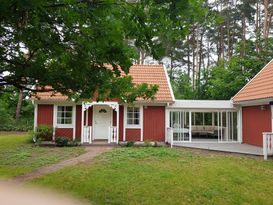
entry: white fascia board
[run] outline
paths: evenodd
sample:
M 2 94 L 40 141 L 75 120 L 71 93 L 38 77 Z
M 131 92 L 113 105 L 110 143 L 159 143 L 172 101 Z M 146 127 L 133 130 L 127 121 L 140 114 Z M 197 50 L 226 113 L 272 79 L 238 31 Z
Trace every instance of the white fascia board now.
M 175 109 L 236 109 L 236 108 L 230 100 L 176 100 L 173 104 L 168 106 L 167 108 L 170 109 L 174 108 Z

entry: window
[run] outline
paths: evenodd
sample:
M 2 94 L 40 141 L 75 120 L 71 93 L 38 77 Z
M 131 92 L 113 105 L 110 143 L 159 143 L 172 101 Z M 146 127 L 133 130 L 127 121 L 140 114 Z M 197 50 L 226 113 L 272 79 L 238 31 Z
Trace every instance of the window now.
M 72 123 L 72 108 L 74 107 L 70 106 L 58 106 L 57 109 L 57 124 L 66 125 L 71 125 Z
M 128 107 L 127 110 L 127 125 L 140 125 L 140 108 L 138 107 Z

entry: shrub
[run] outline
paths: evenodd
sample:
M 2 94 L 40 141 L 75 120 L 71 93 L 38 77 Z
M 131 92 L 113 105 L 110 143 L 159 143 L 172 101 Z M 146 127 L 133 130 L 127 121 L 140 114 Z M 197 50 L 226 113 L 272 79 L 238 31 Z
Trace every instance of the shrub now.
M 53 132 L 53 128 L 47 125 L 39 125 L 36 129 L 35 133 L 34 131 L 33 141 L 35 142 L 42 141 L 51 140 L 52 138 Z
M 144 141 L 144 146 L 147 147 L 152 147 L 153 145 L 151 141 L 147 140 Z
M 80 144 L 81 143 L 77 140 L 71 140 L 68 142 L 68 146 L 74 147 L 75 146 L 79 146 Z
M 61 147 L 70 146 L 68 147 L 79 146 L 80 144 L 81 143 L 77 140 L 72 140 L 66 137 L 57 137 L 55 141 L 56 145 L 56 146 Z
M 55 140 L 57 146 L 60 147 L 68 146 L 69 144 L 69 139 L 66 137 L 57 137 Z
M 126 145 L 127 147 L 131 147 L 134 146 L 135 142 L 133 141 L 128 141 Z

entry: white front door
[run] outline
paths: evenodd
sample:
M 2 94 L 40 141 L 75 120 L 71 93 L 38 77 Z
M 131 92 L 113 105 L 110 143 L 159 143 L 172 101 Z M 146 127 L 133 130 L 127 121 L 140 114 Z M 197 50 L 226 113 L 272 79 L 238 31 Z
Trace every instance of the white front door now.
M 112 110 L 109 106 L 105 105 L 95 105 L 93 108 L 93 113 L 94 117 L 93 120 L 93 125 L 94 133 L 93 133 L 95 141 L 97 139 L 108 139 L 108 136 L 109 128 L 111 125 Z

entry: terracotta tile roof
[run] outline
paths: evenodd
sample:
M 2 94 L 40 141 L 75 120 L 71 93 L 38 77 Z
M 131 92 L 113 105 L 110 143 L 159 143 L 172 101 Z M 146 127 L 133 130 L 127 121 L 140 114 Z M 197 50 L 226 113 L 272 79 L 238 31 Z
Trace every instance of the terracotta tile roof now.
M 133 83 L 138 84 L 142 83 L 146 83 L 152 85 L 159 85 L 159 88 L 157 93 L 156 93 L 154 102 L 172 102 L 174 101 L 173 92 L 170 84 L 168 78 L 167 73 L 163 65 L 133 65 L 130 69 L 129 75 L 133 77 Z M 53 92 L 40 92 L 35 95 L 34 99 L 46 100 L 63 101 L 68 100 L 67 96 L 65 96 L 59 93 L 56 93 L 52 96 Z M 139 102 L 142 99 L 138 99 Z
M 238 103 L 238 102 L 256 100 L 262 99 L 273 98 L 273 60 L 272 60 L 251 80 L 232 98 L 233 102 Z

